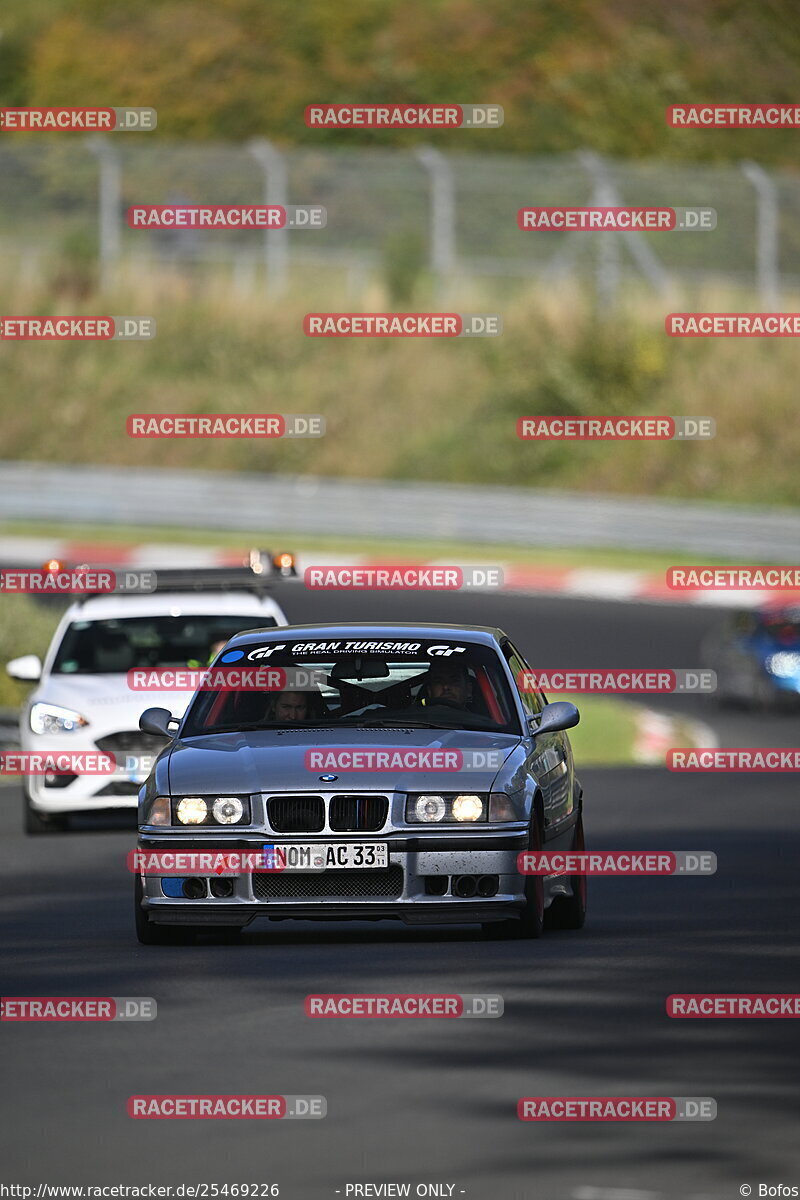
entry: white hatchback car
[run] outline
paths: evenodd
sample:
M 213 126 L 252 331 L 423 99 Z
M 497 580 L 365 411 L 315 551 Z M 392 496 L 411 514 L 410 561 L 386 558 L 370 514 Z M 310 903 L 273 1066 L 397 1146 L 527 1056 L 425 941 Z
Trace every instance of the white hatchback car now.
M 20 714 L 20 749 L 26 752 L 103 751 L 115 755 L 119 767 L 113 776 L 94 775 L 32 774 L 23 777 L 25 830 L 29 835 L 67 828 L 69 813 L 136 807 L 139 787 L 149 773 L 149 765 L 168 739 L 139 731 L 139 715 L 146 708 L 161 704 L 180 717 L 191 698 L 192 691 L 132 691 L 126 673 L 135 668 L 204 668 L 218 645 L 245 629 L 287 625 L 287 618 L 276 600 L 262 592 L 245 590 L 195 591 L 178 589 L 148 594 L 89 596 L 72 604 L 57 627 L 43 664 L 36 655 L 25 655 L 9 662 L 5 670 L 16 680 L 38 683 Z

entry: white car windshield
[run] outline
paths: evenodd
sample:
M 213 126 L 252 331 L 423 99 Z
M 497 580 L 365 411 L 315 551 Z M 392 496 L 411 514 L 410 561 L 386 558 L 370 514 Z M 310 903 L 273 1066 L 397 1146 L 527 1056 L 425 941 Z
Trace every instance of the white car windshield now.
M 53 665 L 53 675 L 123 673 L 136 668 L 175 667 L 204 668 L 231 637 L 250 628 L 277 625 L 274 619 L 257 614 L 244 615 L 186 614 L 176 616 L 168 614 L 136 617 L 73 621 L 66 630 Z

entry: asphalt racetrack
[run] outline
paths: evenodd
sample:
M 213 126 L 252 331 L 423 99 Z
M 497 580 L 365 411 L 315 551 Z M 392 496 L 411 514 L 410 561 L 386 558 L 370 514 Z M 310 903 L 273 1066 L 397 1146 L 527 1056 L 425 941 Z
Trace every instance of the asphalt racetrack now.
M 149 1023 L 2 1023 L 2 1156 L 7 1180 L 22 1184 L 277 1183 L 285 1200 L 347 1197 L 347 1184 L 446 1184 L 439 1194 L 480 1200 L 643 1200 L 654 1196 L 721 1200 L 742 1194 L 741 1185 L 800 1185 L 797 1114 L 798 1038 L 793 1020 L 670 1020 L 664 1010 L 670 992 L 800 992 L 797 940 L 800 840 L 798 783 L 794 775 L 675 775 L 657 768 L 583 770 L 586 834 L 589 848 L 714 850 L 719 860 L 715 877 L 590 880 L 590 917 L 583 932 L 547 934 L 540 942 L 486 940 L 477 928 L 412 930 L 393 922 L 354 924 L 264 923 L 250 927 L 237 944 L 211 934 L 194 947 L 140 947 L 135 940 L 126 852 L 133 846 L 133 814 L 79 822 L 69 834 L 24 838 L 18 786 L 1 789 L 3 995 L 153 996 L 159 1018 Z M 719 617 L 707 609 L 490 596 L 309 594 L 290 584 L 285 606 L 291 620 L 400 619 L 501 625 L 535 663 L 549 667 L 691 667 L 699 665 L 699 640 Z M 526 1095 L 714 1096 L 719 1116 L 711 1123 L 646 1124 L 524 1123 L 516 1119 L 516 1100 Z M 506 1000 L 500 1020 L 308 1020 L 302 1005 L 308 992 L 500 992 Z M 144 1093 L 322 1094 L 329 1114 L 318 1121 L 134 1121 L 126 1115 L 127 1097 Z M 800 717 L 721 713 L 709 698 L 670 698 L 659 706 L 709 722 L 722 745 L 794 745 Z

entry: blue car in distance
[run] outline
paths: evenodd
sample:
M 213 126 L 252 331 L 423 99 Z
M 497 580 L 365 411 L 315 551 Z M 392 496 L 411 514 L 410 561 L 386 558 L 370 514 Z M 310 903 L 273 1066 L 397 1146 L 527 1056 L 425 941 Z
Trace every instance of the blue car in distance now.
M 722 626 L 707 637 L 702 648 L 703 664 L 717 672 L 717 700 L 723 705 L 757 709 L 794 708 L 800 704 L 800 606 L 773 605 L 760 610 L 737 612 L 729 616 Z

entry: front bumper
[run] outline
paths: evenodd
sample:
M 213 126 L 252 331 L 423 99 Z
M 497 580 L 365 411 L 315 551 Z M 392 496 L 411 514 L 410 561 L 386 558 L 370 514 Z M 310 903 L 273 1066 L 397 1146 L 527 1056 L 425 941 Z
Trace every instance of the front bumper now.
M 800 703 L 800 678 L 777 676 L 767 673 L 766 677 L 773 690 L 775 703 L 793 707 Z
M 263 904 L 249 914 L 239 906 L 236 912 L 223 911 L 217 906 L 228 902 L 216 900 L 212 906 L 186 901 L 182 905 L 172 902 L 154 907 L 146 905 L 149 920 L 159 925 L 225 927 L 244 927 L 256 919 L 283 920 L 343 921 L 398 920 L 409 926 L 426 925 L 486 923 L 505 920 L 518 915 L 524 905 L 522 900 L 511 902 L 499 897 L 490 900 L 460 900 L 457 908 L 444 908 L 440 903 L 408 906 L 398 903 L 355 903 L 293 904 L 285 910 L 265 912 Z
M 25 788 L 34 808 L 42 813 L 56 815 L 77 812 L 91 812 L 109 809 L 136 809 L 142 780 L 121 773 L 113 776 L 77 776 L 64 787 L 47 786 L 42 775 L 30 775 L 25 777 Z
M 528 847 L 528 828 L 518 826 L 477 835 L 473 832 L 449 836 L 440 832 L 426 836 L 399 834 L 374 835 L 374 840 L 388 842 L 388 871 L 351 870 L 321 873 L 240 874 L 232 877 L 233 893 L 230 897 L 189 899 L 165 896 L 160 876 L 142 876 L 143 906 L 151 923 L 177 925 L 245 926 L 255 919 L 367 920 L 398 919 L 409 925 L 481 923 L 504 920 L 519 914 L 525 903 L 524 878 L 516 869 L 517 855 Z M 169 837 L 162 833 L 139 837 L 139 850 L 257 849 L 275 842 L 288 843 L 293 839 L 269 837 Z M 497 893 L 488 897 L 455 895 L 454 881 L 465 876 L 496 879 Z M 429 890 L 432 877 L 445 889 L 442 895 L 431 895 Z M 364 835 L 337 835 L 335 841 L 365 841 Z M 302 839 L 307 842 L 332 841 L 331 834 Z M 276 890 L 291 890 L 292 895 L 264 894 Z M 322 886 L 327 891 L 324 897 L 315 894 Z M 376 894 L 390 889 L 394 895 Z M 263 884 L 265 879 L 279 884 Z M 213 876 L 194 876 L 211 880 Z
M 34 774 L 24 776 L 24 787 L 34 809 L 44 814 L 63 815 L 75 812 L 90 812 L 108 809 L 137 809 L 138 793 L 149 772 L 164 740 L 132 730 L 115 730 L 101 735 L 95 728 L 76 731 L 68 741 L 62 736 L 33 734 L 23 723 L 20 734 L 20 750 L 42 755 L 70 752 L 93 754 L 110 753 L 116 755 L 117 771 L 107 774 L 82 774 L 56 777 Z

